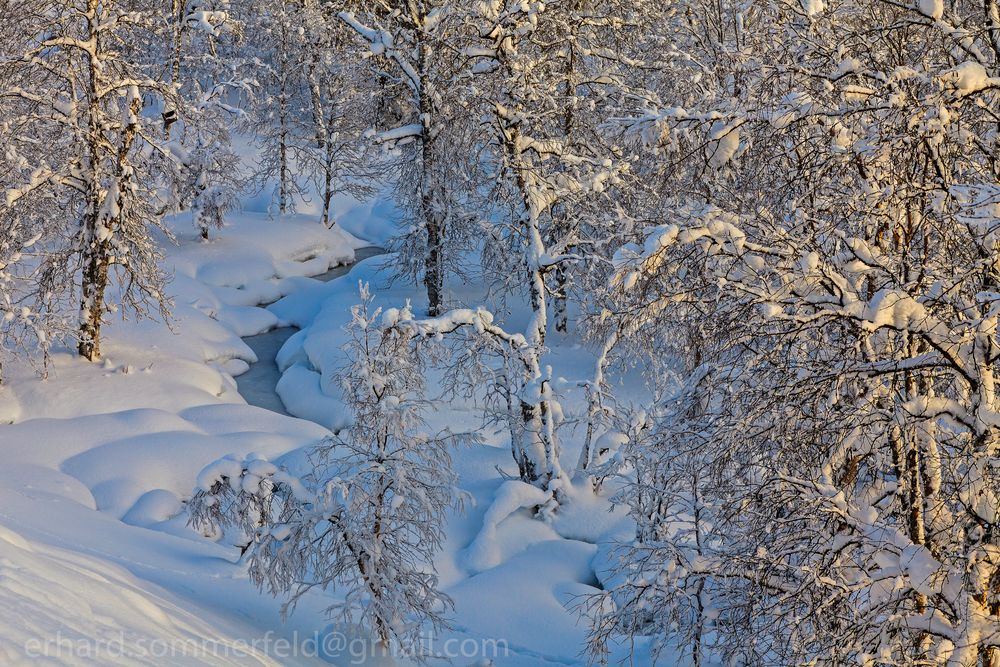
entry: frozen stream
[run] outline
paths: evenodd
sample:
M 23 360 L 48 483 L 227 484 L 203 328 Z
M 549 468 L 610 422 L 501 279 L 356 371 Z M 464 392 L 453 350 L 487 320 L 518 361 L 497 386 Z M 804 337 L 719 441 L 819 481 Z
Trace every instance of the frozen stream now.
M 239 392 L 249 404 L 287 415 L 289 414 L 276 391 L 276 386 L 281 375 L 275 360 L 278 352 L 291 335 L 298 330 L 294 327 L 280 327 L 258 335 L 243 338 L 244 342 L 253 350 L 259 360 L 250 366 L 249 370 L 236 378 Z M 325 273 L 313 277 L 318 280 L 326 282 L 349 273 L 354 263 L 334 267 Z M 383 254 L 384 250 L 378 247 L 365 247 L 357 250 L 355 254 L 355 263 L 367 258 Z

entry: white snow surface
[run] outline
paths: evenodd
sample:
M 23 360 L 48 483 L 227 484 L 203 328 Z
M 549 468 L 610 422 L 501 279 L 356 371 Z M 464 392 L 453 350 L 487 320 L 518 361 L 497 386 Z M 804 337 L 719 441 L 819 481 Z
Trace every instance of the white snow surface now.
M 191 495 L 199 469 L 227 453 L 277 455 L 318 440 L 329 432 L 320 426 L 246 405 L 234 388 L 233 361 L 257 361 L 240 337 L 272 328 L 277 319 L 260 306 L 315 281 L 305 277 L 353 259 L 353 249 L 368 244 L 338 229 L 328 230 L 307 216 L 272 220 L 263 214 L 243 214 L 208 243 L 198 240 L 189 220 L 173 220 L 179 244 L 164 243 L 175 317 L 169 327 L 159 320 L 123 321 L 114 317 L 106 329 L 104 362 L 91 365 L 66 352 L 55 353 L 44 381 L 28 365 L 5 368 L 7 383 L 0 391 L 0 448 L 5 463 L 0 469 L 0 663 L 7 665 L 147 665 L 322 664 L 308 655 L 289 663 L 267 647 L 268 630 L 274 639 L 315 628 L 317 613 L 304 625 L 281 624 L 276 601 L 257 593 L 244 576 L 232 548 L 203 539 L 185 526 L 180 503 Z
M 508 480 L 501 485 L 494 494 L 493 502 L 483 517 L 482 528 L 465 552 L 466 564 L 471 571 L 478 573 L 499 565 L 502 559 L 497 540 L 497 526 L 516 511 L 544 504 L 551 498 L 551 494 L 519 480 Z
M 293 468 L 303 464 L 303 450 L 347 422 L 332 378 L 360 280 L 371 282 L 379 306 L 399 307 L 412 298 L 415 313 L 423 307 L 418 288 L 390 281 L 381 267 L 391 256 L 361 261 L 348 275 L 325 284 L 308 277 L 352 259 L 354 249 L 383 240 L 378 233 L 363 242 L 338 228 L 327 230 L 308 215 L 271 219 L 264 213 L 243 213 L 208 243 L 198 240 L 189 220 L 174 220 L 178 245 L 164 244 L 175 316 L 169 326 L 160 320 L 114 321 L 106 327 L 103 364 L 89 364 L 66 352 L 56 353 L 44 381 L 28 365 L 4 369 L 9 382 L 0 389 L 0 448 L 5 465 L 0 468 L 0 663 L 7 665 L 225 665 L 410 664 L 404 655 L 388 661 L 358 648 L 359 630 L 330 625 L 321 611 L 334 601 L 337 591 L 310 591 L 285 623 L 280 619 L 281 600 L 259 592 L 246 577 L 232 538 L 200 535 L 187 526 L 183 506 L 196 487 L 200 470 L 223 457 L 261 457 Z M 485 664 L 527 666 L 584 664 L 585 629 L 574 608 L 597 584 L 592 562 L 607 537 L 627 524 L 621 512 L 611 512 L 608 497 L 570 488 L 571 502 L 547 523 L 530 515 L 536 489 L 505 480 L 497 471 L 514 472 L 508 442 L 499 434 L 487 434 L 488 444 L 455 452 L 460 487 L 470 495 L 464 511 L 449 515 L 446 545 L 436 564 L 443 588 L 455 601 L 452 629 L 427 638 L 429 647 L 460 665 Z M 284 325 L 300 327 L 277 356 L 283 375 L 276 388 L 292 417 L 245 404 L 232 377 L 258 360 L 241 338 Z M 551 359 L 555 367 L 577 372 L 564 386 L 591 373 L 592 356 L 570 337 L 553 337 Z M 471 405 L 454 402 L 429 417 L 433 427 L 476 428 Z M 474 306 L 477 294 L 455 283 L 449 297 Z M 579 397 L 564 397 L 567 419 L 583 412 Z M 564 464 L 570 468 L 578 453 L 567 445 Z M 356 220 L 344 227 L 362 230 L 377 223 Z M 528 316 L 515 308 L 508 323 Z

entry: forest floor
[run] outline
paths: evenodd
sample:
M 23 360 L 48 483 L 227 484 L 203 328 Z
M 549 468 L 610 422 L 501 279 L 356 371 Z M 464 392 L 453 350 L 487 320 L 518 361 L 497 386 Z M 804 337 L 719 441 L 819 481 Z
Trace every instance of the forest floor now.
M 310 277 L 354 260 L 354 250 L 384 242 L 369 218 L 345 226 L 367 236 L 359 239 L 337 227 L 329 231 L 308 215 L 271 219 L 265 214 L 243 213 L 207 243 L 197 239 L 189 220 L 174 220 L 176 244 L 163 240 L 173 305 L 172 321 L 115 319 L 107 326 L 102 364 L 89 364 L 64 351 L 52 356 L 45 380 L 29 365 L 7 368 L 0 392 L 0 467 L 0 663 L 7 665 L 226 665 L 397 664 L 410 662 L 407 655 L 377 656 L 358 629 L 329 624 L 322 611 L 337 599 L 338 591 L 311 591 L 284 622 L 281 617 L 282 600 L 257 591 L 248 578 L 238 550 L 224 538 L 212 542 L 188 527 L 185 506 L 200 468 L 224 455 L 257 453 L 279 463 L 300 461 L 302 451 L 326 436 L 346 419 L 330 377 L 342 360 L 343 328 L 358 297 L 358 281 L 369 282 L 379 306 L 423 305 L 418 289 L 389 277 L 390 256 L 370 257 L 328 283 Z M 586 628 L 575 609 L 582 597 L 596 591 L 610 539 L 631 530 L 627 517 L 611 509 L 607 490 L 598 496 L 579 488 L 553 521 L 536 520 L 504 477 L 516 472 L 503 433 L 486 431 L 486 444 L 454 453 L 460 486 L 469 495 L 464 511 L 448 516 L 446 545 L 436 563 L 444 591 L 455 601 L 451 629 L 434 636 L 428 629 L 421 650 L 454 664 L 531 666 L 584 664 Z M 271 380 L 281 401 L 261 408 L 247 403 L 236 382 L 259 358 L 243 339 L 288 326 L 298 327 L 280 346 L 272 345 L 274 370 L 243 382 L 244 390 L 267 393 Z M 553 340 L 549 361 L 566 374 L 566 388 L 591 374 L 592 357 L 572 334 Z M 452 400 L 427 417 L 433 426 L 479 428 L 474 399 Z M 471 279 L 450 284 L 449 298 L 468 305 L 485 299 Z M 582 399 L 569 390 L 564 400 L 567 424 L 582 415 Z M 573 469 L 579 435 L 569 427 L 563 466 Z M 514 304 L 505 321 L 514 327 L 526 316 Z M 622 646 L 612 660 L 627 657 Z M 639 646 L 636 663 L 645 662 Z

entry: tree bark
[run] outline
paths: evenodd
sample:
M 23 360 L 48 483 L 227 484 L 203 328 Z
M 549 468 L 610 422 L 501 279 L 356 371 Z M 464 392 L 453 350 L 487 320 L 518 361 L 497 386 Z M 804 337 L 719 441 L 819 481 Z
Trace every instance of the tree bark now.
M 289 205 L 288 132 L 288 110 L 287 79 L 289 75 L 287 34 L 286 28 L 282 25 L 279 48 L 279 96 L 278 100 L 279 106 L 279 211 L 282 215 L 288 211 Z
M 431 82 L 428 70 L 426 47 L 422 42 L 419 48 L 420 87 L 418 105 L 422 127 L 421 138 L 421 185 L 420 200 L 421 212 L 426 233 L 426 249 L 424 273 L 424 281 L 428 302 L 428 314 L 433 317 L 440 315 L 443 311 L 444 249 L 445 223 L 437 196 L 439 192 L 435 179 L 436 160 L 435 149 L 435 138 L 432 131 L 431 122 L 434 111 L 430 93 Z
M 95 240 L 84 252 L 84 267 L 82 283 L 81 322 L 79 333 L 80 338 L 78 348 L 79 355 L 91 361 L 96 361 L 100 359 L 101 326 L 104 307 L 104 297 L 108 281 L 109 260 L 107 243 Z M 96 227 L 96 217 L 88 217 L 87 225 L 92 229 Z
M 576 88 L 574 75 L 576 66 L 575 31 L 567 36 L 568 44 L 568 51 L 564 66 L 564 105 L 562 123 L 563 138 L 568 146 L 571 142 L 571 138 L 574 121 L 574 111 L 573 104 Z M 568 329 L 567 298 L 568 278 L 565 265 L 561 264 L 554 268 L 553 307 L 554 328 L 557 332 L 566 333 Z M 562 210 L 554 214 L 554 224 L 557 241 L 570 233 L 568 215 L 568 211 Z M 575 2 L 570 8 L 576 12 L 579 8 Z M 567 245 L 567 252 L 571 249 Z
M 102 131 L 99 117 L 99 91 L 102 72 L 97 52 L 100 48 L 97 20 L 97 0 L 88 0 L 87 18 L 89 38 L 96 45 L 95 51 L 88 54 L 88 138 L 87 157 L 90 169 L 86 200 L 86 212 L 82 221 L 81 238 L 83 261 L 83 272 L 81 280 L 81 296 L 78 353 L 91 362 L 100 359 L 100 334 L 108 272 L 108 250 L 106 241 L 98 238 L 99 219 L 102 201 L 101 192 L 101 140 Z

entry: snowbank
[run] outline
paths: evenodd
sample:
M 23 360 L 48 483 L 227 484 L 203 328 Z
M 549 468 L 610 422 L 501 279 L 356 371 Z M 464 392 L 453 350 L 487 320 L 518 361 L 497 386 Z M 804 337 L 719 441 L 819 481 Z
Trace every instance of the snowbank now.
M 186 643 L 274 648 L 276 639 L 294 643 L 331 631 L 358 638 L 356 629 L 328 626 L 322 611 L 335 600 L 336 591 L 311 591 L 286 623 L 280 621 L 280 601 L 260 594 L 246 578 L 230 536 L 215 542 L 192 532 L 181 509 L 196 485 L 198 472 L 213 461 L 262 457 L 295 470 L 305 465 L 305 448 L 347 422 L 332 375 L 342 361 L 343 328 L 358 297 L 358 281 L 370 282 L 379 306 L 397 307 L 410 300 L 416 313 L 426 308 L 420 289 L 389 279 L 384 256 L 361 261 L 348 275 L 324 284 L 307 276 L 349 259 L 362 241 L 299 217 L 274 221 L 248 213 L 206 244 L 177 220 L 179 246 L 167 250 L 175 312 L 173 331 L 158 321 L 114 322 L 107 327 L 104 364 L 91 365 L 68 354 L 56 355 L 48 381 L 6 369 L 12 384 L 0 390 L 0 418 L 15 422 L 0 431 L 0 608 L 0 663 L 46 664 L 26 653 L 28 640 L 50 641 L 69 635 L 84 641 L 122 637 L 134 664 L 324 664 L 310 655 L 176 655 L 143 661 L 141 646 Z M 585 631 L 574 609 L 580 597 L 597 590 L 592 564 L 599 545 L 625 518 L 609 511 L 607 498 L 569 489 L 572 501 L 547 523 L 534 518 L 529 508 L 544 501 L 546 494 L 520 482 L 504 481 L 498 470 L 515 473 L 503 432 L 485 435 L 490 444 L 454 453 L 461 488 L 469 495 L 465 513 L 449 514 L 446 544 L 436 564 L 443 589 L 455 600 L 454 628 L 427 641 L 440 652 L 451 639 L 456 664 L 486 663 L 515 667 L 579 664 Z M 245 404 L 232 377 L 257 359 L 241 337 L 286 324 L 302 328 L 285 342 L 275 361 L 283 373 L 276 389 L 296 419 Z M 589 376 L 593 357 L 572 337 L 551 336 L 553 366 L 577 373 L 560 387 Z M 477 428 L 476 406 L 454 399 L 427 416 L 431 427 Z M 464 281 L 449 284 L 449 299 L 474 307 L 485 299 Z M 50 664 L 117 664 L 109 655 L 74 662 L 65 656 Z M 564 398 L 567 419 L 578 417 L 584 408 L 578 397 Z M 575 436 L 567 430 L 564 466 L 576 461 Z M 504 321 L 518 328 L 529 315 L 517 304 Z M 332 661 L 353 653 L 343 645 L 324 651 Z
M 234 548 L 204 540 L 185 525 L 181 504 L 192 492 L 199 469 L 225 454 L 276 456 L 310 444 L 330 433 L 323 427 L 247 405 L 237 392 L 232 375 L 257 359 L 239 337 L 262 332 L 277 325 L 277 317 L 261 306 L 317 281 L 307 277 L 353 259 L 354 249 L 368 244 L 337 228 L 330 230 L 303 216 L 271 220 L 262 214 L 241 215 L 210 242 L 202 242 L 188 220 L 173 220 L 178 244 L 166 247 L 165 265 L 174 277 L 167 288 L 174 304 L 174 322 L 111 320 L 105 330 L 105 361 L 89 365 L 66 352 L 54 355 L 47 380 L 38 379 L 27 366 L 5 367 L 8 383 L 0 392 L 0 418 L 13 423 L 0 429 L 0 451 L 5 463 L 0 472 L 0 661 L 4 664 L 256 665 L 319 664 L 312 655 L 276 660 L 264 639 L 322 630 L 320 605 L 299 624 L 281 625 L 277 601 L 260 595 L 232 563 L 239 554 Z

